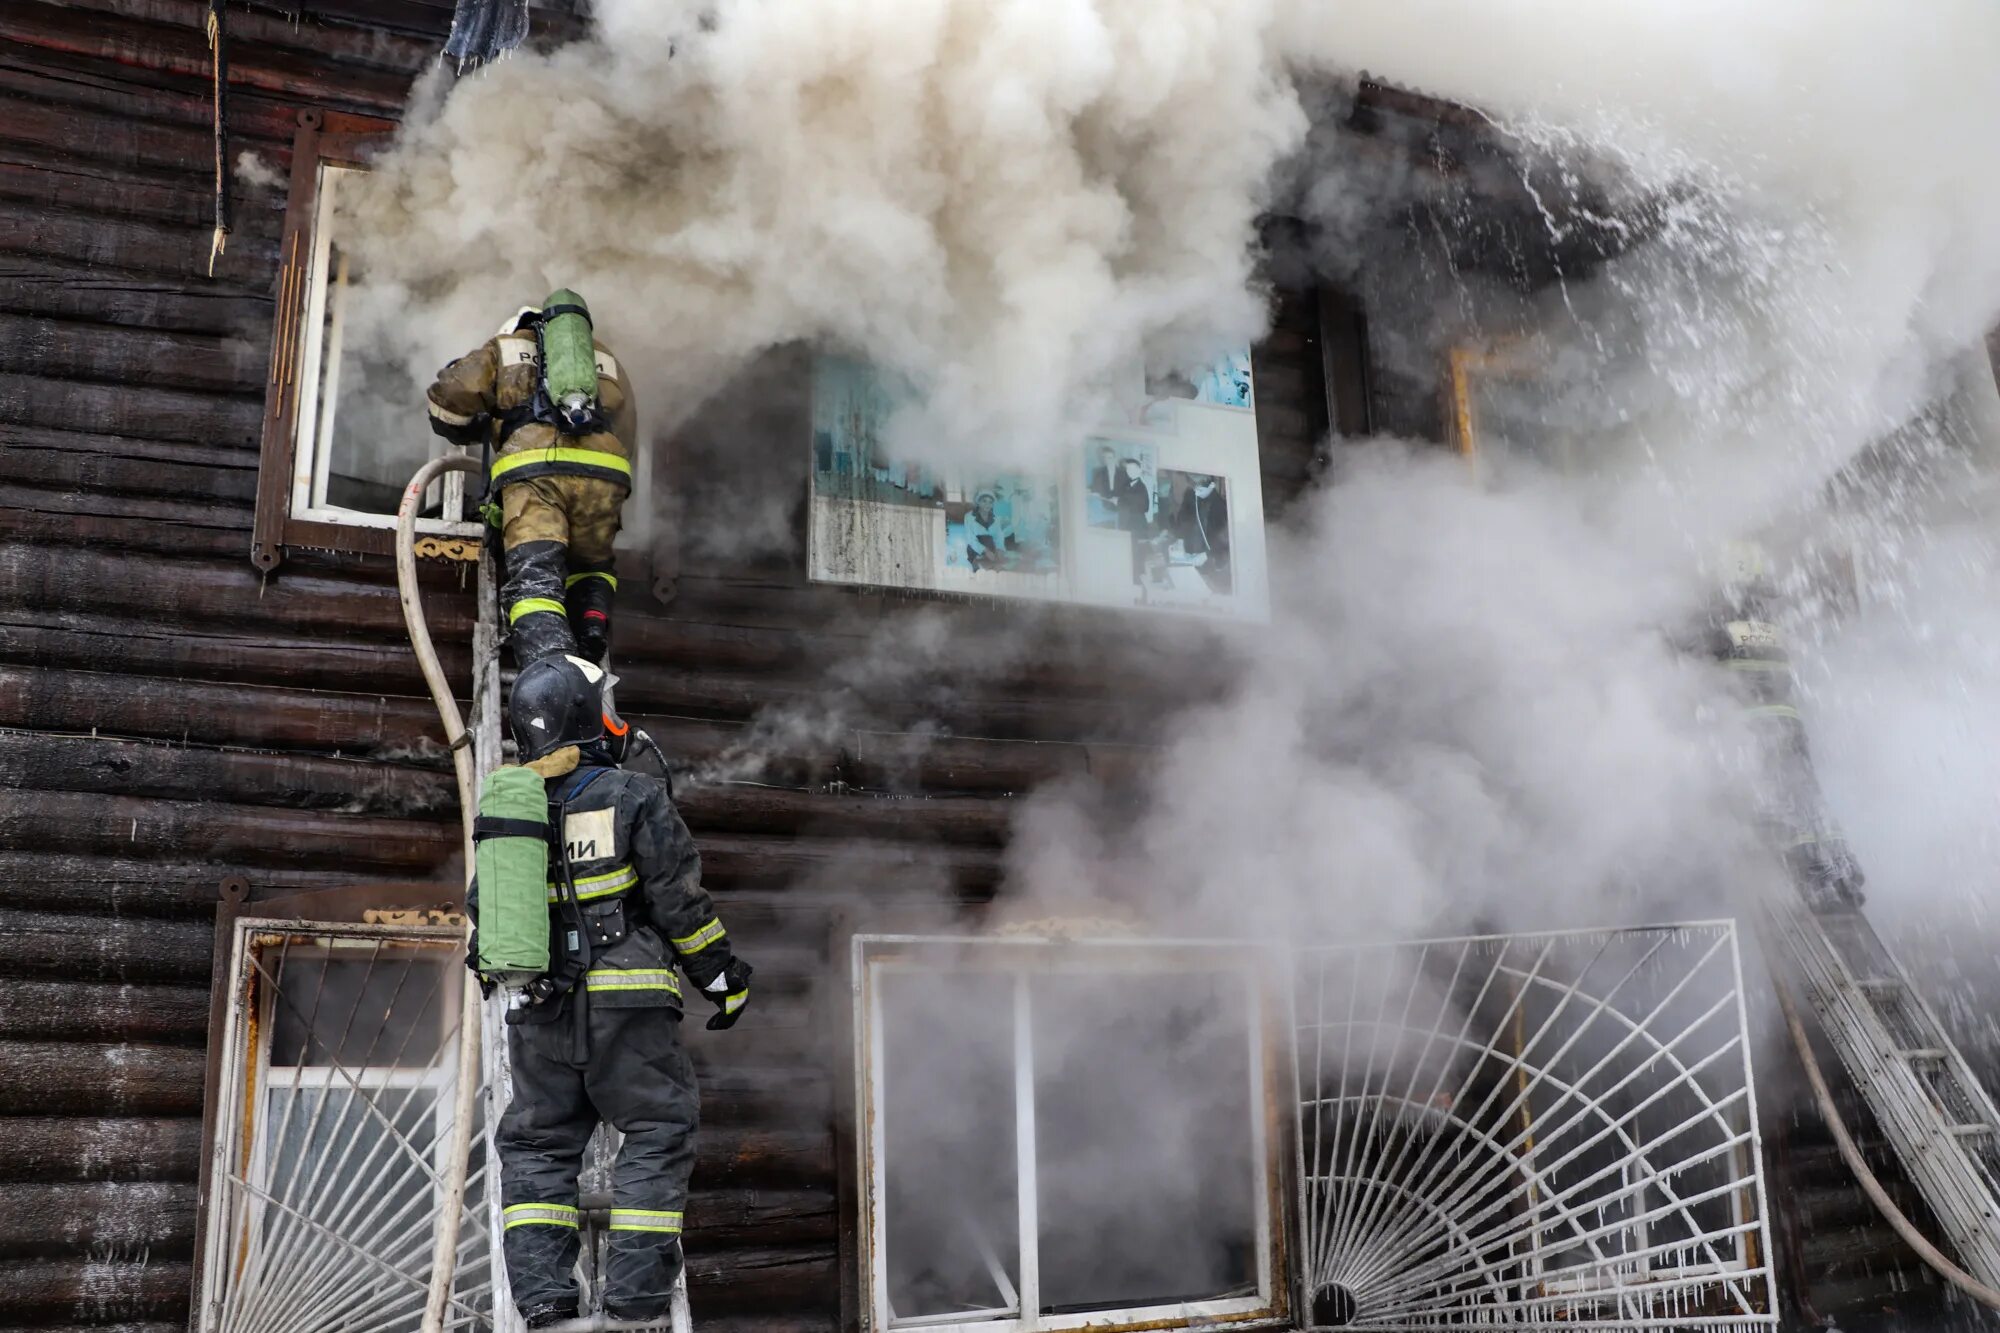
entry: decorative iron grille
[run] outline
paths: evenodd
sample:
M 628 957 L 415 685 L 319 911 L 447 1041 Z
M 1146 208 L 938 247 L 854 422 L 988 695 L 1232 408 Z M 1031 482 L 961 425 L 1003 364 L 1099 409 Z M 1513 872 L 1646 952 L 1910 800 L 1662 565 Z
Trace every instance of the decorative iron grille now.
M 1711 922 L 1649 928 L 1486 937 L 1300 950 L 1295 981 L 1302 1296 L 1309 1325 L 1359 1329 L 1697 1327 L 1775 1323 L 1764 1196 L 1737 940 L 1733 923 Z
M 195 1325 L 206 1333 L 342 1330 L 346 1333 L 414 1333 L 422 1321 L 453 1115 L 463 943 L 458 930 L 241 920 L 233 943 L 231 995 L 222 1049 L 222 1103 L 213 1152 L 202 1302 Z M 489 1232 L 477 1224 L 463 1228 L 446 1328 L 487 1328 L 492 1305 Z M 466 1199 L 475 1217 L 483 1211 L 486 1152 L 475 1135 Z

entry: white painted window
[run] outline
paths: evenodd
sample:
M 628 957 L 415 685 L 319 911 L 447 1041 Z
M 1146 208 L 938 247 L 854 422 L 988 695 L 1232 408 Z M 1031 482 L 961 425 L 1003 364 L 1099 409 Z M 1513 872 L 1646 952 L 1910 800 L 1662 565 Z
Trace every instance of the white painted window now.
M 1285 1287 L 1275 1268 L 1279 1160 L 1268 1031 L 1265 972 L 1248 952 L 1121 941 L 947 940 L 857 937 L 860 1146 L 867 1201 L 862 1217 L 865 1305 L 872 1329 L 1066 1330 L 1273 1322 L 1284 1315 Z
M 425 393 L 430 381 L 411 373 L 408 346 L 430 342 L 423 330 L 402 328 L 401 320 L 422 318 L 421 311 L 377 311 L 365 305 L 383 298 L 368 288 L 341 231 L 348 224 L 343 197 L 367 168 L 321 161 L 306 248 L 296 364 L 298 392 L 288 510 L 291 519 L 392 529 L 404 487 L 426 461 L 447 452 L 466 452 L 436 436 L 428 424 Z M 417 528 L 428 534 L 477 538 L 483 529 L 467 493 L 467 475 L 454 472 L 431 486 Z M 648 504 L 628 503 L 617 547 L 643 548 L 650 521 Z M 494 291 L 492 332 L 521 306 L 538 302 L 543 293 Z M 651 453 L 634 442 L 634 496 L 651 495 Z
M 307 934 L 244 921 L 235 944 L 236 993 L 222 1041 L 222 1076 L 209 1169 L 201 1303 L 194 1326 L 205 1333 L 246 1333 L 302 1318 L 300 1327 L 414 1329 L 422 1313 L 453 1112 L 462 949 L 454 932 L 326 926 Z M 474 1226 L 464 1235 L 454 1311 L 468 1318 L 489 1305 L 486 1234 Z M 471 1192 L 484 1189 L 483 1150 L 476 1146 Z

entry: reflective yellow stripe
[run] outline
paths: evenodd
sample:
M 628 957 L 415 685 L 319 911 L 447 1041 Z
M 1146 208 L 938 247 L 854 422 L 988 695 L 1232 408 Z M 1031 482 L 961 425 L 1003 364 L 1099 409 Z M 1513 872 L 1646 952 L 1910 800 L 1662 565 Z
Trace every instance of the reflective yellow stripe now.
M 618 472 L 629 479 L 632 472 L 631 464 L 626 458 L 604 451 L 570 447 L 552 446 L 508 454 L 496 460 L 491 469 L 491 477 L 495 482 L 510 472 L 526 467 L 553 464 L 569 464 L 593 467 Z
M 508 617 L 510 625 L 529 614 L 541 612 L 549 612 L 559 615 L 567 615 L 567 610 L 563 603 L 554 599 L 530 597 L 521 600 L 510 606 Z
M 725 937 L 726 932 L 719 919 L 712 919 L 688 937 L 672 938 L 671 942 L 676 951 L 684 955 L 690 955 L 701 951 L 711 944 Z
M 540 1225 L 564 1227 L 575 1230 L 578 1226 L 577 1209 L 570 1205 L 538 1203 L 510 1205 L 503 1209 L 503 1231 L 524 1225 Z
M 571 587 L 581 581 L 589 579 L 599 579 L 605 581 L 614 592 L 618 586 L 618 580 L 614 574 L 604 571 L 585 571 L 568 575 L 565 580 L 565 588 Z
M 585 975 L 586 990 L 666 990 L 678 998 L 681 993 L 674 975 L 669 971 L 658 969 L 591 969 Z
M 732 1013 L 739 1009 L 747 999 L 749 993 L 747 989 L 727 996 L 725 1000 L 724 1014 Z
M 633 887 L 638 881 L 637 871 L 628 865 L 609 872 L 578 878 L 574 881 L 579 901 L 584 901 L 609 896 Z M 550 880 L 547 886 L 548 902 L 555 903 L 562 900 L 560 884 Z
M 682 1230 L 683 1214 L 678 1211 L 623 1209 L 613 1208 L 610 1213 L 610 1231 L 634 1231 L 679 1234 Z

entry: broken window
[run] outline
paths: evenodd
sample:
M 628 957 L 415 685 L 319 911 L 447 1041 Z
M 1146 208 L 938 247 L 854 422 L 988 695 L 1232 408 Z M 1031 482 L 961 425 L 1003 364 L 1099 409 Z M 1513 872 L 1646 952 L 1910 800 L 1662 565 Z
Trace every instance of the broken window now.
M 862 941 L 868 1141 L 862 1146 L 870 1181 L 870 1303 L 876 1329 L 973 1327 L 1063 1328 L 1251 1320 L 1280 1313 L 1281 1285 L 1272 1272 L 1274 1198 L 1263 996 L 1248 960 L 1168 947 L 893 941 Z

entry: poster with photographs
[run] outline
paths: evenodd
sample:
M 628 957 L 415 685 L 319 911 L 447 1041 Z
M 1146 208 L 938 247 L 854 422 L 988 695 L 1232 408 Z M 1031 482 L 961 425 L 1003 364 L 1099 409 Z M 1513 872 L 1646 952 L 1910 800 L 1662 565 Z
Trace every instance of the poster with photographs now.
M 1132 372 L 1102 420 L 1078 428 L 1079 444 L 1061 447 L 1074 462 L 1047 476 L 967 464 L 928 469 L 898 460 L 889 444 L 893 414 L 913 400 L 864 363 L 830 356 L 816 360 L 813 387 L 813 486 L 809 559 L 816 581 L 1162 610 L 1256 620 L 1268 618 L 1264 532 L 1251 358 L 1242 350 L 1194 371 Z

